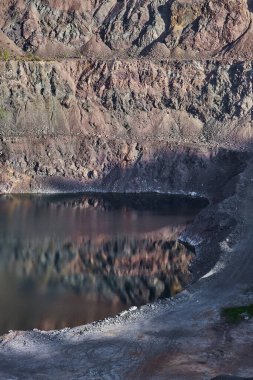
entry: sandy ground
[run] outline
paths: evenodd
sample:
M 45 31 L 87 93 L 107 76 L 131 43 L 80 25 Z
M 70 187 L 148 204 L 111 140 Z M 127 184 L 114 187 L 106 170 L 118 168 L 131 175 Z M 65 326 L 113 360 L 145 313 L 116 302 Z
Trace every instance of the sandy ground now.
M 235 196 L 223 202 L 222 208 L 241 221 L 231 234 L 218 244 L 206 242 L 211 245 L 207 251 L 219 249 L 221 256 L 214 269 L 177 297 L 123 313 L 117 317 L 91 325 L 51 332 L 32 331 L 28 332 L 12 332 L 2 337 L 0 348 L 0 379 L 142 379 L 199 380 L 210 379 L 224 374 L 248 379 L 253 378 L 253 319 L 245 320 L 237 324 L 230 324 L 221 317 L 221 309 L 225 306 L 247 305 L 253 302 L 253 257 L 252 253 L 253 241 L 253 190 L 253 160 L 240 176 Z M 202 244 L 202 250 L 205 245 L 205 240 Z

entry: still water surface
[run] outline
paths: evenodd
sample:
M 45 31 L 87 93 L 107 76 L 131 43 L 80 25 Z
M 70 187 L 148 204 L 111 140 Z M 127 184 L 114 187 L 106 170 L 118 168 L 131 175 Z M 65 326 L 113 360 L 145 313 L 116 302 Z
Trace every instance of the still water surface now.
M 76 326 L 112 316 L 134 305 L 140 305 L 178 293 L 190 280 L 189 266 L 194 254 L 176 240 L 180 234 L 206 204 L 204 200 L 150 194 L 142 195 L 90 195 L 81 196 L 0 196 L 0 335 L 10 330 L 39 328 L 45 330 Z

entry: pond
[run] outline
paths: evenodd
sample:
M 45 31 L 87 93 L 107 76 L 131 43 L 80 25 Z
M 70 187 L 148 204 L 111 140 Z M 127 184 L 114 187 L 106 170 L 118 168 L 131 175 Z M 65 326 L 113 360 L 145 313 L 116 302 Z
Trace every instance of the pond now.
M 178 241 L 179 235 L 207 203 L 204 199 L 187 198 L 182 196 L 168 196 L 156 194 L 123 195 L 109 194 L 87 194 L 85 195 L 44 195 L 0 196 L 0 334 L 13 330 L 24 330 L 36 328 L 46 330 L 76 326 L 115 315 L 132 306 L 139 306 L 163 298 L 172 296 L 181 291 L 190 281 L 189 265 L 195 254 Z

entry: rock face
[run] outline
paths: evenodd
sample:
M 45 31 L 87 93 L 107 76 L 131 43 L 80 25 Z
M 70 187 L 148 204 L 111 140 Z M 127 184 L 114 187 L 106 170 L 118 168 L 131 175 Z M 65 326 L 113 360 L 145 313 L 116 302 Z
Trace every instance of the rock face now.
M 152 51 L 154 55 L 169 57 L 197 57 L 201 58 L 218 56 L 228 50 L 238 50 L 243 35 L 251 33 L 251 0 L 225 0 L 221 2 L 217 0 L 158 0 L 154 1 L 146 0 L 123 0 L 119 1 L 113 0 L 102 1 L 58 0 L 7 0 L 1 6 L 1 29 L 14 43 L 25 51 L 29 51 L 44 56 L 71 56 L 80 54 L 107 57 L 112 55 L 117 56 L 147 55 Z M 247 49 L 243 50 L 239 54 L 247 54 Z
M 0 42 L 2 46 L 2 59 L 0 66 L 0 192 L 97 190 L 130 191 L 156 190 L 161 191 L 197 191 L 207 195 L 213 194 L 213 187 L 223 178 L 222 185 L 238 174 L 245 159 L 241 154 L 228 152 L 250 146 L 252 136 L 252 83 L 253 73 L 251 60 L 252 28 L 252 0 L 228 1 L 208 0 L 104 1 L 10 0 L 0 4 Z M 224 156 L 233 163 L 227 165 Z M 10 61 L 9 56 L 17 58 Z
M 108 62 L 83 60 L 55 62 L 1 62 L 0 87 L 1 100 L 0 129 L 2 138 L 0 143 L 2 172 L 2 191 L 53 191 L 89 189 L 125 190 L 138 191 L 144 190 L 177 191 L 181 190 L 207 192 L 217 184 L 217 176 L 225 171 L 229 178 L 239 170 L 243 156 L 227 153 L 230 144 L 237 149 L 248 144 L 252 136 L 251 120 L 252 106 L 252 68 L 250 62 L 225 64 L 214 62 L 154 62 L 137 60 Z M 64 186 L 58 180 L 64 176 Z
M 85 136 L 114 136 L 115 133 L 125 139 L 130 136 L 141 138 L 149 136 L 155 138 L 180 139 L 221 142 L 246 141 L 253 135 L 250 128 L 252 103 L 252 84 L 253 74 L 251 62 L 223 64 L 219 62 L 163 62 L 156 63 L 147 60 L 113 61 L 105 62 L 89 60 L 75 61 L 71 60 L 58 62 L 21 62 L 13 61 L 0 63 L 0 75 L 1 107 L 6 111 L 1 114 L 1 133 L 5 136 L 17 136 L 66 135 L 81 134 Z

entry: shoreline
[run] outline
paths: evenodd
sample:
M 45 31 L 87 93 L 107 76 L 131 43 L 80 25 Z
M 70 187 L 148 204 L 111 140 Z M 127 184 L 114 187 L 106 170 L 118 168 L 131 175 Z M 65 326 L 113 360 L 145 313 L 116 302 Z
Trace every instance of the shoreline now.
M 175 297 L 121 313 L 121 315 L 88 325 L 58 331 L 44 332 L 36 330 L 25 332 L 12 332 L 2 337 L 0 352 L 1 361 L 0 372 L 3 376 L 14 376 L 22 366 L 21 379 L 33 379 L 36 373 L 45 378 L 49 375 L 65 379 L 76 378 L 77 374 L 85 379 L 96 379 L 99 373 L 105 373 L 112 378 L 129 378 L 129 361 L 133 350 L 139 353 L 131 366 L 130 372 L 138 374 L 137 379 L 144 378 L 146 372 L 153 360 L 159 360 L 160 365 L 156 368 L 158 379 L 209 379 L 223 373 L 240 376 L 250 376 L 251 368 L 250 354 L 252 346 L 250 332 L 253 328 L 253 320 L 246 320 L 236 325 L 230 325 L 222 319 L 220 312 L 223 307 L 246 305 L 253 301 L 253 290 L 250 272 L 253 262 L 253 258 L 244 253 L 241 257 L 241 269 L 238 265 L 238 251 L 243 251 L 249 235 L 250 223 L 246 216 L 253 204 L 249 191 L 253 174 L 253 162 L 248 162 L 247 168 L 241 173 L 234 195 L 215 205 L 210 205 L 203 210 L 185 234 L 185 238 L 199 243 L 196 248 L 198 259 L 209 255 L 202 250 L 212 251 L 215 247 L 220 249 L 220 257 L 215 266 L 221 266 L 216 273 L 201 278 Z M 207 236 L 205 230 L 212 217 L 212 206 L 216 217 L 216 229 L 212 232 L 213 244 L 207 247 Z M 236 218 L 237 224 L 232 233 L 221 231 L 220 222 L 224 225 L 224 220 L 229 217 Z M 61 372 L 70 361 L 76 366 L 72 376 Z M 235 208 L 236 204 L 241 206 L 242 214 Z M 231 334 L 235 336 L 232 343 L 228 344 Z M 231 286 L 237 276 L 236 287 Z M 208 352 L 215 352 L 218 354 L 208 356 Z M 199 229 L 198 225 L 202 225 L 202 233 Z M 245 293 L 245 287 L 251 289 Z M 122 339 L 126 341 L 122 347 Z M 78 363 L 74 364 L 79 355 Z M 223 328 L 225 336 L 221 334 Z M 242 363 L 239 367 L 238 360 Z M 7 368 L 4 363 L 9 363 Z M 50 352 L 54 352 L 51 358 Z M 196 353 L 196 343 L 198 348 Z

